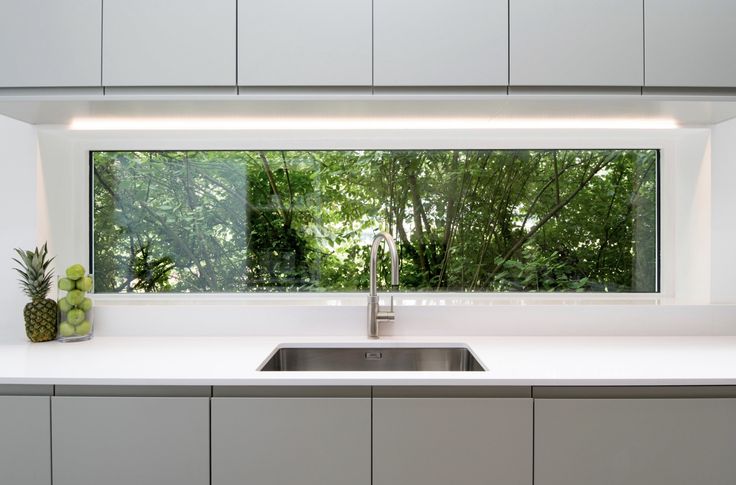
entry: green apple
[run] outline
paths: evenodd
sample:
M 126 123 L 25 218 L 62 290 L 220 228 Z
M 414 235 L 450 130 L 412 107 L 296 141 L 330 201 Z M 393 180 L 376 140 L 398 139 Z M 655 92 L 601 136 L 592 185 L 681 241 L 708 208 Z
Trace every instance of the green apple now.
M 64 322 L 59 325 L 59 332 L 62 337 L 69 337 L 75 334 L 75 328 L 71 324 L 67 322 Z
M 73 329 L 76 334 L 81 336 L 86 335 L 90 332 L 91 328 L 91 323 L 87 320 L 85 320 L 82 322 Z
M 58 304 L 59 308 L 62 313 L 66 313 L 70 311 L 73 307 L 73 305 L 72 304 L 68 302 L 67 298 L 61 298 L 58 302 Z
M 85 298 L 79 306 L 79 308 L 85 312 L 87 312 L 92 309 L 93 304 L 92 300 L 88 298 Z
M 91 290 L 93 285 L 93 281 L 91 277 L 90 276 L 86 276 L 79 279 L 76 283 L 76 288 L 82 291 L 87 292 Z
M 61 278 L 58 283 L 59 290 L 60 289 L 64 291 L 69 291 L 75 289 L 75 282 L 68 278 Z
M 83 301 L 85 297 L 83 292 L 79 290 L 72 290 L 67 294 L 66 298 L 72 306 L 76 306 L 80 305 Z
M 71 280 L 76 281 L 82 278 L 85 274 L 85 268 L 80 264 L 74 264 L 66 269 L 66 276 Z
M 67 315 L 67 319 L 69 323 L 76 326 L 83 322 L 85 318 L 85 312 L 80 309 L 76 308 L 69 311 Z

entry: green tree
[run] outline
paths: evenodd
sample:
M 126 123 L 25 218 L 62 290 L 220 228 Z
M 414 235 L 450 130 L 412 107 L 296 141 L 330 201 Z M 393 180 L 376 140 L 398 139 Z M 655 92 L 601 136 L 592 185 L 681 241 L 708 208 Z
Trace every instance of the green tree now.
M 281 291 L 351 291 L 367 289 L 369 244 L 376 230 L 390 230 L 396 237 L 400 252 L 402 288 L 417 291 L 546 291 L 649 292 L 657 290 L 657 152 L 653 150 L 357 150 L 337 151 L 94 152 L 94 257 L 97 292 L 145 291 L 208 292 Z

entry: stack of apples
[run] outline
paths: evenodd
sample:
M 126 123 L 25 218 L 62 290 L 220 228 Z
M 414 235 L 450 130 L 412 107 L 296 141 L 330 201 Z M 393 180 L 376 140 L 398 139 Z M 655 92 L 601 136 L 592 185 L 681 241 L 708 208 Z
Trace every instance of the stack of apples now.
M 91 291 L 93 286 L 92 276 L 86 275 L 85 268 L 80 264 L 75 264 L 66 269 L 66 277 L 59 279 L 58 285 L 60 290 L 67 292 L 63 298 L 60 294 L 58 304 L 61 315 L 59 329 L 59 335 L 63 338 L 83 337 L 89 335 L 92 327 L 90 314 L 93 304 L 91 299 L 87 297 L 87 293 Z

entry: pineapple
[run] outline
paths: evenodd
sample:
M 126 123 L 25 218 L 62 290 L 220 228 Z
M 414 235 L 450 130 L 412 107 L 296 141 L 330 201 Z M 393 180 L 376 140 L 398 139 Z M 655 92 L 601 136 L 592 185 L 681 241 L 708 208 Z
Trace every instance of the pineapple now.
M 24 307 L 24 318 L 27 337 L 33 342 L 41 342 L 53 340 L 56 336 L 57 326 L 57 302 L 47 298 L 53 279 L 53 271 L 49 267 L 54 258 L 47 259 L 48 253 L 46 244 L 40 250 L 36 247 L 34 252 L 15 249 L 21 260 L 13 259 L 20 267 L 15 269 L 20 275 L 19 281 L 24 292 L 32 300 Z

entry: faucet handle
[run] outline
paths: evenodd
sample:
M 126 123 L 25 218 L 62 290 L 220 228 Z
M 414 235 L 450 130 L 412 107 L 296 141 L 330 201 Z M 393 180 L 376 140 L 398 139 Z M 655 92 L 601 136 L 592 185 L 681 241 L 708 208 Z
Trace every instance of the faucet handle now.
M 393 322 L 395 319 L 395 313 L 392 311 L 381 311 L 376 314 L 376 318 L 377 322 Z
M 394 303 L 394 299 L 392 294 L 390 297 L 390 306 L 388 310 L 382 310 L 384 311 L 379 310 L 376 315 L 378 320 L 384 322 L 390 322 L 395 320 Z

